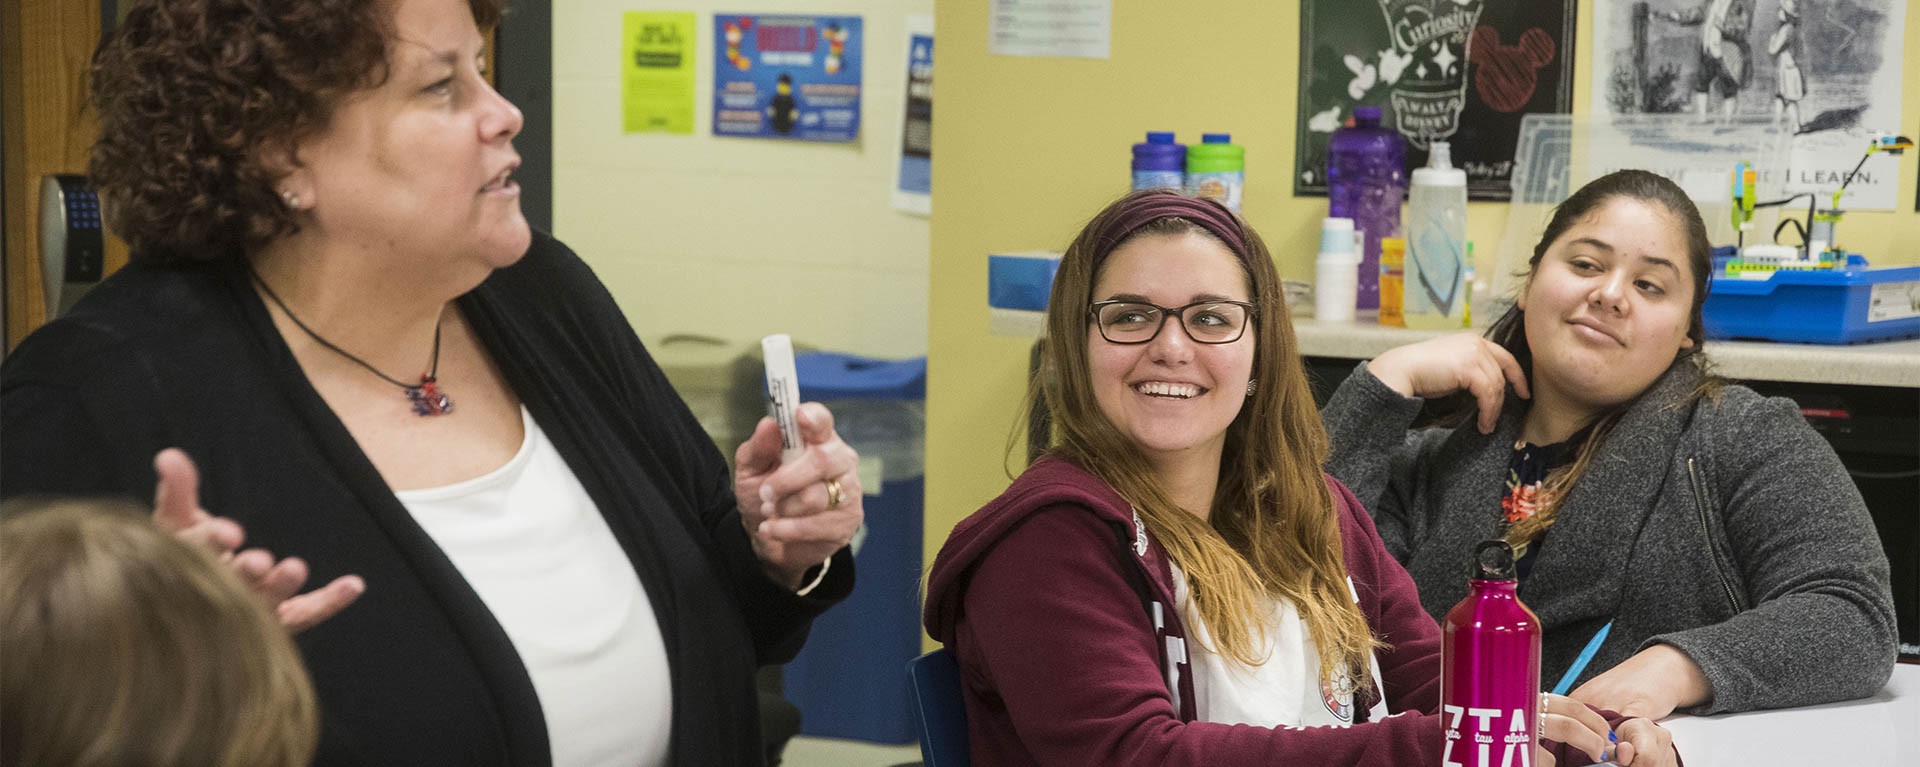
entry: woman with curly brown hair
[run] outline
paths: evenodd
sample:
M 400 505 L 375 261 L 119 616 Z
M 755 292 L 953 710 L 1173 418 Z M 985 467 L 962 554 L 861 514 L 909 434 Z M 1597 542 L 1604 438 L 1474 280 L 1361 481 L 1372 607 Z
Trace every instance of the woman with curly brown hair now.
M 0 484 L 6 495 L 45 492 L 149 496 L 161 469 L 162 521 L 227 553 L 238 548 L 241 526 L 263 548 L 303 554 L 318 575 L 359 574 L 366 595 L 298 638 L 324 709 L 319 764 L 752 764 L 761 761 L 753 668 L 792 657 L 813 617 L 852 588 L 849 540 L 862 519 L 855 455 L 817 404 L 800 409 L 805 455 L 782 464 L 778 430 L 767 420 L 739 450 L 734 475 L 659 371 L 603 286 L 567 247 L 530 228 L 521 213 L 512 142 L 523 117 L 484 78 L 482 30 L 499 19 L 498 0 L 147 0 L 133 9 L 95 59 L 94 86 L 103 128 L 90 168 L 135 262 L 21 345 L 0 370 Z M 288 597 L 307 572 L 256 548 L 231 558 L 272 599 Z M 354 596 L 353 580 L 282 602 L 282 617 L 304 626 Z

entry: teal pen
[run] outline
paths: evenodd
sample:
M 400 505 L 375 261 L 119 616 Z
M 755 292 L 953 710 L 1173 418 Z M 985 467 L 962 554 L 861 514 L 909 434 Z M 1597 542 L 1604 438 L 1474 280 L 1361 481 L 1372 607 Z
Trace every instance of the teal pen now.
M 1581 674 L 1603 644 L 1610 631 L 1612 622 L 1610 621 L 1595 633 L 1554 687 L 1553 694 L 1565 695 L 1573 683 Z M 1616 744 L 1611 749 L 1603 754 L 1602 762 L 1610 762 L 1616 757 L 1618 752 Z M 1614 745 L 1618 742 L 1617 734 L 1610 729 L 1608 736 L 1609 743 Z
M 1573 683 L 1585 669 L 1604 642 L 1610 630 L 1612 622 L 1608 622 L 1590 640 L 1560 679 L 1551 692 L 1557 695 L 1565 695 Z

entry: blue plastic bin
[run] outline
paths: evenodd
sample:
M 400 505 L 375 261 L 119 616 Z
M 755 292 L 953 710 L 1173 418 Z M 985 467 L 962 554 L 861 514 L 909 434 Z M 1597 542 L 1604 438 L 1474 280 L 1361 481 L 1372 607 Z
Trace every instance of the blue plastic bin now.
M 831 353 L 810 353 L 795 356 L 802 399 L 823 402 L 833 413 L 838 434 L 860 453 L 865 527 L 855 539 L 856 587 L 850 597 L 815 620 L 804 650 L 784 668 L 784 693 L 802 712 L 802 734 L 898 744 L 914 742 L 910 687 L 901 669 L 920 653 L 919 586 L 923 547 L 925 358 L 884 361 Z
M 1839 271 L 1778 270 L 1763 280 L 1734 278 L 1716 274 L 1703 309 L 1706 336 L 1716 339 L 1748 339 L 1829 344 L 1854 343 L 1920 336 L 1920 266 Z
M 1013 254 L 993 254 L 989 256 L 989 288 L 988 305 L 993 308 L 1044 312 L 1048 305 L 1052 283 L 1060 264 L 1060 255 L 1051 253 L 1017 253 Z

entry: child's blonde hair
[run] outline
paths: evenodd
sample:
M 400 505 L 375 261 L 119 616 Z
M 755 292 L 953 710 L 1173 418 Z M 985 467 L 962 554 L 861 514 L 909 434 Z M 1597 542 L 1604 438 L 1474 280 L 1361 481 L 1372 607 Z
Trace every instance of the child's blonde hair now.
M 152 767 L 296 767 L 312 760 L 318 733 L 317 706 L 310 680 L 285 628 L 215 555 L 181 541 L 151 524 L 142 509 L 110 502 L 61 501 L 0 509 L 0 644 L 6 654 L 0 673 L 0 763 L 23 765 L 144 765 Z

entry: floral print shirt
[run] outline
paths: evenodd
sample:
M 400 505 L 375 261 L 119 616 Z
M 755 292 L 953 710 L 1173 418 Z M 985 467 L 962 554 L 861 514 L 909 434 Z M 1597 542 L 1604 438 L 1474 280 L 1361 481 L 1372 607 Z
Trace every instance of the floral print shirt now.
M 1531 517 L 1548 506 L 1553 498 L 1543 485 L 1549 474 L 1572 459 L 1577 442 L 1571 440 L 1543 446 L 1516 440 L 1509 462 L 1505 493 L 1501 499 L 1501 508 L 1505 525 L 1509 527 L 1515 523 Z M 1529 544 L 1515 549 L 1517 574 L 1523 579 L 1529 574 L 1534 558 L 1544 542 L 1544 534 Z

